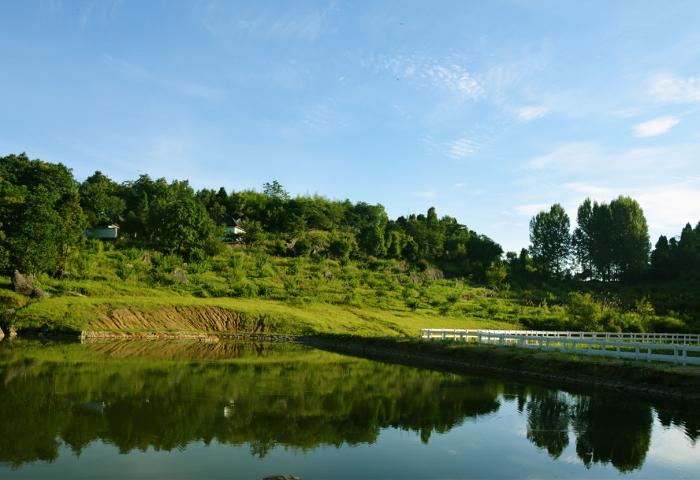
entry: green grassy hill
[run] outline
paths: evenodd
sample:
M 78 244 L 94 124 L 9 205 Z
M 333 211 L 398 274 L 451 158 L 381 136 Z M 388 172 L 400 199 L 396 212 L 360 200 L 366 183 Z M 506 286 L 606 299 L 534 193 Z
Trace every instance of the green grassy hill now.
M 184 263 L 179 257 L 135 248 L 116 248 L 112 245 L 93 242 L 70 277 L 61 279 L 42 276 L 36 281 L 49 297 L 36 299 L 13 293 L 9 277 L 0 278 L 0 301 L 4 306 L 4 323 L 20 329 L 48 328 L 57 331 L 101 331 L 132 333 L 161 332 L 272 332 L 282 334 L 340 333 L 368 336 L 417 335 L 420 328 L 568 328 L 592 319 L 618 322 L 613 324 L 600 323 L 599 328 L 642 327 L 665 320 L 652 314 L 620 311 L 602 306 L 582 295 L 573 303 L 563 303 L 551 292 L 512 290 L 506 287 L 497 290 L 471 284 L 463 279 L 443 279 L 441 271 L 429 268 L 423 271 L 411 270 L 404 262 L 392 260 L 340 261 L 318 257 L 272 257 L 263 250 L 239 246 L 229 247 L 219 256 L 197 263 Z

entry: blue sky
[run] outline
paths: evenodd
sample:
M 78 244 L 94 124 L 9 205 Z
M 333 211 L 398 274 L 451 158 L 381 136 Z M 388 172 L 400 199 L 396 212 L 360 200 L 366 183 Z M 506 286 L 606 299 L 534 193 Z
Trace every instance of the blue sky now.
M 528 218 L 557 201 L 572 214 L 586 196 L 605 201 L 622 194 L 636 197 L 646 212 L 654 243 L 658 234 L 676 235 L 686 222 L 700 219 L 700 2 L 690 1 L 419 1 L 249 2 L 219 1 L 6 1 L 0 2 L 0 155 L 25 151 L 32 157 L 67 164 L 81 180 L 98 168 L 118 181 L 135 178 L 140 173 L 190 180 L 195 187 L 257 188 L 275 178 L 293 194 L 318 193 L 331 197 L 382 203 L 392 217 L 433 207 L 514 250 L 528 245 Z

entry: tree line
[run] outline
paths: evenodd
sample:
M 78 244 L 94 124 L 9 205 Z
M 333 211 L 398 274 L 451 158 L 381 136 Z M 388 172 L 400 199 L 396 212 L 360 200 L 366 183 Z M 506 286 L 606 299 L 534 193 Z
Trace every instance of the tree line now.
M 688 223 L 678 238 L 661 236 L 652 252 L 646 218 L 638 202 L 629 197 L 621 196 L 608 203 L 598 203 L 588 198 L 578 207 L 576 228 L 572 231 L 568 214 L 560 204 L 555 204 L 547 211 L 542 211 L 530 220 L 530 249 L 521 253 L 520 257 L 512 256 L 511 263 L 523 270 L 529 265 L 531 270 L 553 278 L 572 277 L 583 280 L 635 282 L 644 279 L 662 281 L 700 279 L 700 221 L 694 228 Z
M 238 225 L 246 231 L 241 241 L 268 249 L 271 254 L 293 256 L 324 256 L 341 260 L 379 258 L 402 260 L 422 270 L 435 266 L 450 277 L 467 277 L 496 285 L 506 281 L 527 281 L 535 278 L 591 280 L 613 282 L 700 280 L 700 225 L 686 225 L 678 237 L 660 237 L 652 252 L 645 215 L 636 200 L 622 196 L 607 203 L 586 199 L 578 208 L 575 229 L 562 205 L 557 204 L 531 218 L 529 248 L 503 255 L 502 247 L 490 238 L 466 227 L 451 216 L 439 217 L 435 209 L 390 220 L 382 205 L 329 199 L 318 195 L 292 197 L 277 180 L 264 184 L 262 190 L 228 191 L 224 188 L 194 190 L 186 180 L 170 182 L 145 175 L 119 184 L 98 171 L 81 182 L 76 181 L 70 169 L 63 165 L 30 159 L 24 154 L 0 157 L 0 271 L 61 274 L 84 249 L 86 228 L 119 224 L 122 242 L 177 254 L 188 261 L 198 261 L 221 251 L 225 226 Z
M 0 267 L 6 273 L 16 269 L 23 272 L 59 274 L 68 269 L 69 262 L 84 249 L 86 228 L 101 227 L 114 223 L 119 224 L 121 240 L 137 245 L 177 254 L 192 262 L 215 254 L 221 249 L 225 226 L 237 224 L 245 229 L 244 242 L 265 247 L 278 255 L 303 256 L 326 256 L 341 259 L 388 258 L 406 261 L 423 270 L 434 264 L 453 275 L 484 279 L 488 268 L 498 262 L 503 252 L 498 244 L 486 236 L 473 231 L 449 216 L 439 217 L 433 207 L 426 213 L 390 219 L 382 205 L 328 199 L 317 195 L 291 197 L 277 181 L 266 183 L 261 191 L 249 190 L 227 192 L 225 188 L 194 190 L 187 181 L 168 181 L 141 175 L 135 180 L 118 183 L 98 171 L 80 183 L 75 180 L 70 169 L 63 165 L 30 159 L 24 154 L 0 157 Z

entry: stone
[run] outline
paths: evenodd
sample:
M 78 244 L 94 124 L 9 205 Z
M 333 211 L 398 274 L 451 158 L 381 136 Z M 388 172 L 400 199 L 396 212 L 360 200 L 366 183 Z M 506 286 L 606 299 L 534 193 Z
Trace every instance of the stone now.
M 35 279 L 34 275 L 30 274 L 25 275 L 20 273 L 19 271 L 15 270 L 12 278 L 12 282 L 15 292 L 25 295 L 30 295 L 34 289 L 34 283 Z
M 178 267 L 176 268 L 175 268 L 172 274 L 174 279 L 178 282 L 184 284 L 188 283 L 188 279 L 185 272 L 182 268 Z
M 41 299 L 50 297 L 49 296 L 49 294 L 39 287 L 38 286 L 34 286 L 31 292 L 31 296 L 36 299 Z
M 271 476 L 265 477 L 261 480 L 302 480 L 298 477 L 293 475 L 275 475 Z

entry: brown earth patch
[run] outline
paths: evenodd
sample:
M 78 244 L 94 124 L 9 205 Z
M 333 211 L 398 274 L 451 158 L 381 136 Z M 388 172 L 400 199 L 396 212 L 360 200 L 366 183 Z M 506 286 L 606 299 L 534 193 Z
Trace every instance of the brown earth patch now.
M 265 333 L 269 331 L 269 319 L 264 314 L 256 318 L 251 318 L 240 312 L 212 306 L 178 306 L 160 308 L 153 310 L 140 311 L 127 308 L 116 308 L 100 314 L 90 323 L 90 330 L 131 332 L 146 331 L 154 332 L 163 331 L 171 331 L 224 332 L 233 333 L 237 332 L 260 333 Z

